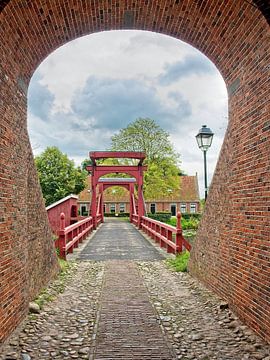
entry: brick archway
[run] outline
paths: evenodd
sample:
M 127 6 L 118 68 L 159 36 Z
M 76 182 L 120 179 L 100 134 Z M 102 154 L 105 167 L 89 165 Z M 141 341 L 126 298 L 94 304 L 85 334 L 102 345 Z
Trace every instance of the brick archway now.
M 29 1 L 10 0 L 2 2 L 3 6 L 0 18 L 0 84 L 0 175 L 1 192 L 0 201 L 1 249 L 0 268 L 5 270 L 1 281 L 0 338 L 4 339 L 17 325 L 25 315 L 29 298 L 34 296 L 56 271 L 56 261 L 52 247 L 52 240 L 33 161 L 26 125 L 27 89 L 31 76 L 40 62 L 56 48 L 77 37 L 99 31 L 118 29 L 138 29 L 160 32 L 182 40 L 196 47 L 212 60 L 223 75 L 229 93 L 229 123 L 209 195 L 208 202 L 192 255 L 190 270 L 227 300 L 243 319 L 262 336 L 270 340 L 270 327 L 266 314 L 270 314 L 269 246 L 270 199 L 269 188 L 269 150 L 270 144 L 269 103 L 269 34 L 267 1 L 229 0 L 225 1 L 213 0 L 179 0 L 130 1 L 119 0 L 115 2 L 74 0 L 69 2 L 63 0 Z

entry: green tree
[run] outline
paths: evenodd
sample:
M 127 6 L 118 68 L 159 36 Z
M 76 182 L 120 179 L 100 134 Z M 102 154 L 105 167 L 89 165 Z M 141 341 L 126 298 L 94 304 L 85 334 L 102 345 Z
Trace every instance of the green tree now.
M 56 147 L 47 147 L 44 152 L 35 158 L 35 163 L 38 171 L 39 179 L 46 205 L 47 206 L 72 193 L 77 194 L 81 192 L 85 187 L 86 183 L 85 180 L 87 176 L 87 172 L 80 169 L 80 167 L 76 167 L 73 161 L 71 160 Z
M 175 151 L 172 144 L 169 139 L 169 133 L 163 129 L 153 120 L 149 118 L 139 118 L 132 122 L 125 128 L 121 129 L 119 133 L 112 136 L 112 143 L 111 150 L 116 151 L 141 151 L 146 153 L 147 157 L 147 162 L 157 161 L 165 159 L 173 159 L 176 165 L 177 163 L 179 155 Z
M 92 163 L 91 159 L 87 158 L 83 160 L 81 164 L 81 169 L 85 171 L 87 171 L 86 168 L 87 166 L 91 166 L 92 164 Z
M 148 167 L 144 181 L 144 194 L 146 199 L 156 198 L 160 198 L 176 191 L 179 189 L 179 176 L 181 171 L 179 167 L 179 155 L 174 149 L 169 137 L 169 133 L 162 129 L 154 120 L 147 118 L 140 118 L 129 124 L 126 128 L 121 129 L 120 132 L 112 136 L 112 141 L 111 150 L 116 151 L 141 151 L 146 153 L 146 158 L 145 163 Z

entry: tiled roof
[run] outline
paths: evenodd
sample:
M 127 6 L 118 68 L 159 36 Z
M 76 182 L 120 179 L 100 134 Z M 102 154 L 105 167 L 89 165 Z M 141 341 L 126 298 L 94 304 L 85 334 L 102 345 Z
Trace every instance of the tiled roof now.
M 107 202 L 130 202 L 129 193 L 126 189 L 121 188 L 108 188 L 104 193 L 104 201 Z M 112 191 L 115 189 L 115 190 L 114 194 Z
M 179 199 L 182 201 L 199 201 L 200 199 L 199 193 L 198 180 L 197 176 L 181 176 L 180 179 L 180 192 Z
M 87 185 L 85 189 L 81 192 L 80 192 L 78 196 L 80 198 L 77 200 L 84 202 L 90 202 L 91 198 L 91 191 L 90 193 L 91 185 L 91 178 L 89 175 L 86 180 Z
M 160 201 L 164 202 L 165 201 L 183 201 L 187 202 L 194 201 L 199 201 L 200 199 L 199 195 L 198 182 L 197 176 L 179 176 L 179 190 L 176 190 L 171 193 L 165 194 L 157 199 L 144 199 L 147 201 L 156 201 L 156 202 Z M 109 188 L 104 194 L 104 201 L 109 202 L 129 202 L 129 193 L 124 189 L 119 188 L 115 188 L 115 193 L 112 192 L 113 188 Z M 91 185 L 90 186 L 91 179 L 90 175 L 87 179 L 87 187 L 79 195 L 79 201 L 84 202 L 90 202 L 91 198 L 91 191 L 90 193 Z

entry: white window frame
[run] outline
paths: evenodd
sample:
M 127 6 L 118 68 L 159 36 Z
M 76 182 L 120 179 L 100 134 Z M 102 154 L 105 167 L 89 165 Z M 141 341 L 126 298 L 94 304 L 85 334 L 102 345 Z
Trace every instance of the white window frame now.
M 119 206 L 119 212 L 121 213 L 125 213 L 126 211 L 126 204 L 124 203 L 120 203 Z
M 185 203 L 181 203 L 180 206 L 180 212 L 182 213 L 186 213 L 187 211 L 187 204 Z M 184 206 L 184 211 L 183 209 Z
M 83 212 L 82 211 L 83 206 L 85 208 L 85 212 L 88 212 L 88 209 L 86 204 L 80 204 L 80 212 L 81 216 Z

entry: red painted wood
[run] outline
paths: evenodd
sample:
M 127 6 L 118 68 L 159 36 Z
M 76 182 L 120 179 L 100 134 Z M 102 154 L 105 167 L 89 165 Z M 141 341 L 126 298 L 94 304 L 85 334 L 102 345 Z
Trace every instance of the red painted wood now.
M 103 151 L 96 151 L 94 152 L 90 152 L 89 155 L 90 159 L 91 159 L 93 164 L 96 164 L 96 160 L 98 159 L 113 158 L 124 158 L 137 159 L 139 160 L 139 164 L 142 164 L 143 161 L 146 157 L 145 153 L 141 152 L 123 152 Z
M 156 220 L 143 216 L 141 218 L 141 225 L 142 229 L 146 234 L 150 236 L 157 242 L 159 242 L 160 247 L 166 247 L 168 253 L 175 253 L 175 254 L 183 252 L 183 247 L 189 251 L 191 250 L 191 246 L 187 240 L 183 237 L 182 233 L 181 220 L 181 215 L 178 211 L 177 218 L 177 227 L 174 227 Z M 138 227 L 138 223 L 134 220 L 135 215 L 133 215 L 133 221 Z M 173 234 L 175 234 L 175 241 L 173 238 Z
M 65 227 L 65 215 L 63 212 L 60 217 L 60 229 L 58 234 L 59 254 L 61 258 L 66 260 L 67 253 L 72 253 L 74 248 L 78 247 L 80 241 L 81 243 L 93 229 L 93 221 L 92 217 L 88 217 L 78 222 L 67 227 Z
M 145 207 L 143 195 L 143 172 L 147 170 L 147 167 L 142 165 L 142 163 L 145 158 L 145 154 L 141 152 L 90 152 L 90 157 L 92 161 L 92 165 L 87 167 L 87 169 L 91 174 L 92 195 L 91 200 L 91 215 L 93 219 L 93 225 L 95 229 L 102 220 L 103 222 L 103 193 L 105 189 L 111 186 L 122 186 L 128 189 L 130 193 L 131 207 L 130 214 L 131 212 L 130 220 L 140 227 L 141 219 L 145 214 Z M 97 159 L 101 159 L 104 158 L 133 158 L 140 160 L 137 166 L 121 165 L 98 165 L 96 162 Z M 100 180 L 101 177 L 113 173 L 119 173 L 128 174 L 134 178 L 138 187 L 138 198 L 137 202 L 138 210 L 138 214 L 136 212 L 136 204 L 134 194 L 134 180 L 128 179 L 125 181 L 120 181 L 119 179 L 115 179 L 115 183 L 111 177 L 110 180 Z M 138 215 L 139 216 L 133 218 L 132 214 Z M 97 185 L 98 187 L 99 193 L 97 193 Z
M 63 212 L 65 215 L 65 226 L 68 226 L 78 220 L 77 205 L 77 198 L 73 197 L 66 197 L 68 198 L 64 201 L 60 203 L 56 203 L 56 205 L 48 209 L 47 210 L 47 214 L 50 225 L 53 233 L 57 234 L 60 227 L 60 216 Z

